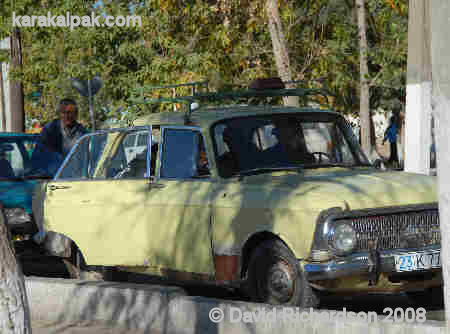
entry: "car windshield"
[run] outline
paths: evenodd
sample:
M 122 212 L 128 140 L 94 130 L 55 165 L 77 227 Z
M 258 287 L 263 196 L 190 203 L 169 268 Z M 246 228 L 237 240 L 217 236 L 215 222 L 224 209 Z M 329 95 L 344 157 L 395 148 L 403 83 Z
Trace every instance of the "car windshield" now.
M 54 176 L 62 162 L 61 156 L 47 149 L 40 144 L 38 135 L 21 136 L 19 135 L 14 135 L 10 136 L 0 136 L 0 179 L 12 179 L 35 178 L 50 178 Z
M 263 116 L 254 116 L 242 118 L 233 118 L 216 124 L 212 130 L 214 138 L 217 163 L 220 176 L 225 177 L 261 171 L 282 170 L 296 170 L 304 168 L 317 168 L 333 166 L 342 166 L 347 167 L 368 165 L 369 163 L 356 142 L 351 129 L 339 115 L 328 113 L 311 113 L 303 112 L 298 114 L 283 114 Z

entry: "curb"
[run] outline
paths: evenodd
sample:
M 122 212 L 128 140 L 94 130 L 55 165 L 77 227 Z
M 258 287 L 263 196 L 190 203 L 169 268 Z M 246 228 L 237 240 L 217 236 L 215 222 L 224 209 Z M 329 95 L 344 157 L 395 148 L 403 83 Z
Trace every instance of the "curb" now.
M 357 320 L 325 319 L 310 321 L 289 321 L 279 318 L 269 321 L 259 321 L 252 317 L 264 308 L 269 311 L 274 309 L 278 313 L 282 314 L 283 308 L 262 304 L 233 301 L 226 301 L 201 297 L 187 297 L 181 288 L 152 285 L 105 282 L 93 282 L 76 280 L 27 277 L 25 280 L 32 321 L 40 321 L 60 323 L 65 322 L 101 322 L 108 326 L 118 326 L 130 329 L 170 333 L 259 333 L 312 333 L 319 334 L 342 333 L 380 334 L 399 333 L 447 333 L 445 322 L 429 320 L 423 323 L 383 323 L 381 315 L 376 323 L 369 323 Z M 220 308 L 224 319 L 216 323 L 208 319 L 212 308 Z M 236 321 L 238 313 L 245 315 Z

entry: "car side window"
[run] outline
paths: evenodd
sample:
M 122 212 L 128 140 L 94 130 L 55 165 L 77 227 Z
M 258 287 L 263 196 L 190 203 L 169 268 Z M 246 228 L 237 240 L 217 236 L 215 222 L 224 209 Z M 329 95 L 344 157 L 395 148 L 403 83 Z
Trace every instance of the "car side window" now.
M 136 130 L 117 130 L 119 131 L 101 132 L 92 134 L 82 138 L 57 177 L 59 179 L 112 179 L 141 178 L 148 177 L 147 172 L 147 167 L 148 161 L 147 157 L 148 151 L 146 142 L 143 151 L 133 155 L 127 154 L 126 149 L 129 143 L 134 141 L 136 137 Z
M 143 146 L 147 145 L 148 137 L 148 133 L 140 133 L 138 137 L 137 146 Z
M 124 145 L 126 148 L 133 147 L 135 143 L 136 134 L 133 133 L 133 134 L 128 135 L 126 139 L 124 141 Z
M 198 130 L 174 128 L 165 128 L 163 134 L 163 143 L 161 161 L 160 178 L 200 178 L 210 176 L 210 170 L 204 141 L 202 135 Z
M 73 152 L 68 158 L 68 160 L 65 164 L 62 169 L 57 176 L 57 179 L 84 179 L 88 178 L 90 149 L 90 143 L 92 139 L 92 135 L 81 139 L 78 143 L 76 148 Z

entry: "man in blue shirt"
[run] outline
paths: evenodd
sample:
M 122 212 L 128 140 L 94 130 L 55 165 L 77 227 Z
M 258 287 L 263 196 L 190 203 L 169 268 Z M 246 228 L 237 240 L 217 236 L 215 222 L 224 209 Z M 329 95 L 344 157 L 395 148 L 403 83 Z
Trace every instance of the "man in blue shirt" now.
M 391 117 L 387 128 L 384 135 L 383 144 L 384 144 L 386 140 L 388 140 L 390 144 L 390 156 L 388 160 L 388 163 L 398 165 L 399 161 L 398 162 L 397 144 L 398 124 L 399 122 L 398 115 L 394 113 Z
M 77 122 L 78 110 L 76 102 L 71 99 L 64 99 L 60 101 L 58 108 L 59 118 L 52 121 L 44 127 L 41 133 L 41 143 L 51 150 L 60 154 L 63 158 L 68 154 L 75 143 L 80 137 L 87 133 L 87 131 L 81 124 Z

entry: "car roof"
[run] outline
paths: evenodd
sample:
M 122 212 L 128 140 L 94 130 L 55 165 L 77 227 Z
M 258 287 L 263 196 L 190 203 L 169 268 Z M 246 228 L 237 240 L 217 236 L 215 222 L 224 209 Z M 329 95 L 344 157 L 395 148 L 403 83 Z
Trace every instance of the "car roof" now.
M 329 110 L 314 108 L 304 108 L 281 106 L 259 105 L 255 106 L 243 105 L 233 105 L 231 106 L 225 106 L 209 108 L 202 108 L 192 112 L 189 118 L 190 122 L 186 122 L 186 114 L 183 112 L 163 112 L 150 114 L 137 119 L 133 123 L 134 126 L 156 125 L 167 126 L 184 125 L 197 126 L 203 128 L 208 128 L 215 123 L 224 120 L 238 117 L 261 116 L 286 113 L 290 114 L 309 113 L 325 113 L 341 116 L 337 113 Z

